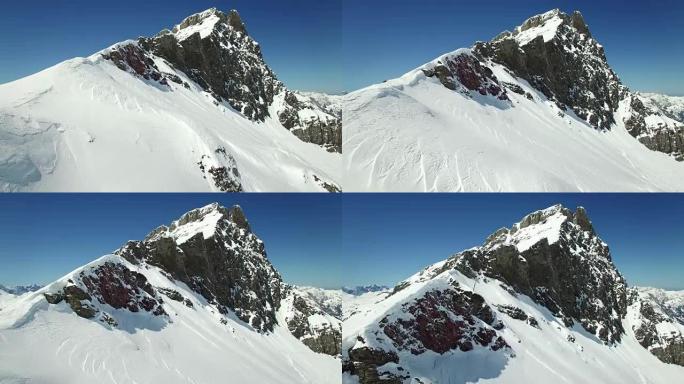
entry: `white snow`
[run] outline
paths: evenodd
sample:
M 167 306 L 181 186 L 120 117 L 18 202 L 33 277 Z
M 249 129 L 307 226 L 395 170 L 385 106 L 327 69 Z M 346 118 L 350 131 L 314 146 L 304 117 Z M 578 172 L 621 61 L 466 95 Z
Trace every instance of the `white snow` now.
M 399 78 L 365 88 L 343 96 L 343 147 L 344 191 L 389 191 L 398 192 L 421 191 L 515 192 L 530 191 L 540 192 L 659 191 L 684 191 L 684 164 L 663 153 L 651 151 L 628 133 L 623 122 L 629 115 L 628 103 L 623 102 L 616 116 L 617 124 L 609 131 L 598 131 L 575 116 L 570 110 L 564 112 L 525 81 L 511 76 L 505 68 L 493 63 L 487 63 L 499 80 L 516 84 L 532 95 L 533 99 L 508 91 L 511 103 L 470 91 L 470 96 L 447 89 L 435 78 L 427 78 L 419 67 Z
M 122 309 L 112 311 L 121 326 L 111 329 L 95 321 L 79 318 L 64 302 L 50 306 L 42 296 L 50 286 L 10 301 L 0 298 L 0 382 L 69 384 L 112 383 L 124 384 L 145 383 L 218 383 L 227 378 L 236 383 L 311 383 L 340 383 L 340 360 L 333 357 L 313 352 L 287 331 L 283 312 L 277 314 L 279 324 L 271 334 L 259 334 L 232 315 L 222 316 L 216 307 L 181 283 L 171 281 L 156 267 L 139 268 L 116 256 L 108 255 L 71 273 L 51 285 L 56 288 L 81 271 L 106 262 L 122 263 L 128 268 L 145 275 L 152 286 L 174 289 L 193 302 L 194 309 L 169 299 L 164 300 L 164 308 L 169 315 L 169 321 L 161 327 L 150 327 L 153 316 L 147 313 L 132 313 Z

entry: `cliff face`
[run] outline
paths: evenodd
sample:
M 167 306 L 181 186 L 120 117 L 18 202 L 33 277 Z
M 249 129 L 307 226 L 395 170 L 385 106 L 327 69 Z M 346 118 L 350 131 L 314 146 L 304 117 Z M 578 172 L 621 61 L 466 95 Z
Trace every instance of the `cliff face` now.
M 453 257 L 447 265 L 456 269 L 469 276 L 480 274 L 500 280 L 545 306 L 558 317 L 563 318 L 567 326 L 571 326 L 577 321 L 588 331 L 608 343 L 619 342 L 624 332 L 622 322 L 627 310 L 627 287 L 624 279 L 613 264 L 608 246 L 596 234 L 583 208 L 578 208 L 575 213 L 559 205 L 544 210 L 535 212 L 524 217 L 521 222 L 510 228 L 502 228 L 490 236 L 482 247 L 464 252 Z
M 184 283 L 211 303 L 216 304 L 221 312 L 226 313 L 229 308 L 242 320 L 248 323 L 255 329 L 262 332 L 272 331 L 277 322 L 276 316 L 282 297 L 282 278 L 267 259 L 263 242 L 253 233 L 241 209 L 236 206 L 229 209 L 214 204 L 187 213 L 169 226 L 163 226 L 150 233 L 143 241 L 130 241 L 115 253 L 134 264 L 145 263 L 162 268 L 172 278 Z
M 250 120 L 262 122 L 269 118 L 274 118 L 301 140 L 322 146 L 328 151 L 341 153 L 341 111 L 319 103 L 314 94 L 304 94 L 288 90 L 264 60 L 260 46 L 249 34 L 237 11 L 231 10 L 228 14 L 214 8 L 188 17 L 171 30 L 164 30 L 153 37 L 140 37 L 137 42 L 123 43 L 103 54 L 104 58 L 113 62 L 121 69 L 164 86 L 171 82 L 190 87 L 178 77 L 159 68 L 154 59 L 158 57 L 171 67 L 184 73 L 214 99 L 216 106 L 224 102 Z
M 586 346 L 604 352 L 620 346 L 631 335 L 625 325 L 633 310 L 626 282 L 613 263 L 608 245 L 599 237 L 585 209 L 580 207 L 573 211 L 560 205 L 529 213 L 514 225 L 496 230 L 480 246 L 469 249 L 428 267 L 396 285 L 390 293 L 373 296 L 371 303 L 361 298 L 345 321 L 343 344 L 343 370 L 363 383 L 409 383 L 417 378 L 438 382 L 453 378 L 466 381 L 498 377 L 507 365 L 521 366 L 516 357 L 532 349 L 546 351 L 550 342 L 546 338 L 558 338 L 559 349 L 570 348 L 581 354 Z M 665 361 L 671 361 L 680 346 L 676 340 L 666 344 L 655 344 L 645 321 L 637 333 L 654 346 L 648 350 Z

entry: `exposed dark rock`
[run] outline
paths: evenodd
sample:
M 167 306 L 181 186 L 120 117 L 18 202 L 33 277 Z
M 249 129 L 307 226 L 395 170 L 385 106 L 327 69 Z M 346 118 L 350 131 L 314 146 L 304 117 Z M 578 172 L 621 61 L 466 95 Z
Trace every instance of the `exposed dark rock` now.
M 317 176 L 313 174 L 314 181 L 315 181 L 320 185 L 327 191 L 331 193 L 340 193 L 342 192 L 340 188 L 336 185 L 332 183 L 326 182 L 322 180 Z
M 652 110 L 643 104 L 643 103 L 636 95 L 632 95 L 630 101 L 631 114 L 625 122 L 625 126 L 630 134 L 651 150 L 662 152 L 671 155 L 678 161 L 684 161 L 684 124 L 675 127 L 661 126 L 649 126 L 646 122 L 646 116 L 653 115 L 658 115 L 659 111 Z
M 64 300 L 64 296 L 62 292 L 57 292 L 55 293 L 45 293 L 44 295 L 49 304 L 57 304 Z
M 189 87 L 187 83 L 183 82 L 181 78 L 174 74 L 161 72 L 156 64 L 150 54 L 143 49 L 138 44 L 132 43 L 118 45 L 102 55 L 103 59 L 112 61 L 120 70 L 130 72 L 146 80 L 152 80 L 167 86 L 169 81 Z
M 677 320 L 661 312 L 656 310 L 653 303 L 643 299 L 639 301 L 641 322 L 639 327 L 634 329 L 634 333 L 636 338 L 639 343 L 662 361 L 666 363 L 675 364 L 684 366 L 684 335 L 678 332 L 667 335 L 659 334 L 656 324 L 663 323 L 672 323 Z
M 569 15 L 556 10 L 543 15 L 537 15 L 527 20 L 516 31 L 502 34 L 490 42 L 480 42 L 475 45 L 474 51 L 486 58 L 507 66 L 516 76 L 526 80 L 550 99 L 556 101 L 562 109 L 566 106 L 572 109 L 577 116 L 585 120 L 594 127 L 602 129 L 610 129 L 615 120 L 614 115 L 620 101 L 624 97 L 626 90 L 607 63 L 603 47 L 593 39 L 579 11 Z M 554 18 L 558 18 L 562 20 L 554 37 L 547 41 L 540 35 L 528 42 L 521 43 L 515 37 L 520 33 L 543 24 Z
M 216 204 L 188 212 L 166 229 L 162 228 L 154 231 L 142 241 L 130 242 L 120 249 L 116 253 L 136 263 L 146 263 L 162 268 L 174 279 L 184 282 L 193 290 L 218 307 L 219 311 L 227 312 L 224 308 L 232 310 L 239 318 L 248 323 L 257 330 L 263 332 L 272 331 L 277 322 L 275 314 L 280 306 L 282 297 L 280 276 L 267 258 L 263 243 L 256 235 L 252 233 L 241 209 L 236 206 L 229 210 Z M 204 219 L 208 214 L 221 214 L 221 219 L 217 222 L 214 234 L 205 239 L 201 231 L 179 244 L 173 236 L 174 231 L 186 224 Z
M 157 290 L 172 300 L 176 301 L 181 302 L 185 299 L 184 298 L 178 291 L 172 289 L 162 288 L 157 288 Z
M 69 285 L 63 288 L 63 294 L 67 303 L 78 316 L 86 318 L 93 318 L 98 311 L 93 305 L 89 303 L 92 299 L 91 296 L 80 288 L 74 285 Z
M 583 209 L 574 213 L 560 206 L 551 209 L 532 213 L 508 231 L 496 231 L 501 235 L 489 238 L 483 247 L 463 252 L 455 256 L 446 264 L 471 277 L 481 274 L 504 281 L 518 292 L 525 294 L 546 307 L 569 326 L 578 320 L 588 332 L 595 333 L 597 329 L 602 329 L 596 336 L 609 343 L 620 341 L 624 332 L 621 319 L 625 316 L 627 306 L 626 283 L 612 262 L 608 246 L 597 236 Z M 543 223 L 552 215 L 557 213 L 563 215 L 566 219 L 561 223 L 559 240 L 551 245 L 546 238 L 521 252 L 512 244 L 502 243 L 508 235 L 532 225 Z
M 378 368 L 388 363 L 398 363 L 399 359 L 396 353 L 382 350 L 372 349 L 368 347 L 363 347 L 349 350 L 349 360 L 344 363 L 343 370 L 357 376 L 361 384 L 402 384 L 404 377 L 399 377 L 379 371 Z

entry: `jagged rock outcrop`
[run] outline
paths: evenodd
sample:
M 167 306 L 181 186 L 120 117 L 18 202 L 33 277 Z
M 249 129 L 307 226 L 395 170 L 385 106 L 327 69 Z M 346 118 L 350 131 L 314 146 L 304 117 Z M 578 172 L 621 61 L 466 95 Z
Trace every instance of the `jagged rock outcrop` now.
M 666 363 L 684 366 L 684 336 L 682 332 L 684 328 L 684 295 L 680 292 L 671 292 L 650 288 L 630 288 L 632 300 L 638 311 L 638 318 L 633 330 L 638 342 L 662 361 Z
M 385 383 L 403 383 L 412 377 L 410 370 L 403 364 L 405 358 L 399 356 L 444 355 L 459 353 L 471 353 L 475 349 L 488 351 L 492 353 L 511 352 L 511 348 L 499 332 L 504 328 L 504 324 L 498 319 L 496 314 L 480 295 L 462 288 L 457 281 L 448 282 L 448 288 L 426 290 L 408 300 L 402 302 L 400 306 L 383 317 L 367 331 L 357 336 L 353 344 L 347 347 L 342 370 L 358 377 L 360 383 L 366 384 Z
M 156 61 L 161 60 L 164 64 L 180 71 L 213 97 L 216 105 L 224 102 L 250 120 L 262 122 L 269 118 L 274 118 L 301 140 L 319 145 L 331 152 L 341 152 L 341 108 L 337 111 L 332 105 L 319 103 L 314 95 L 306 95 L 289 91 L 265 62 L 259 45 L 249 34 L 237 11 L 222 12 L 214 7 L 203 12 L 189 16 L 171 30 L 166 29 L 153 37 L 141 37 L 136 41 L 130 41 L 118 44 L 102 53 L 103 58 L 111 61 L 119 68 L 149 81 L 155 81 L 162 85 L 168 85 L 170 81 L 190 88 L 189 84 L 176 75 L 162 71 Z M 208 173 L 220 191 L 241 191 L 238 172 L 233 159 L 228 157 L 223 165 L 206 165 L 206 154 L 198 163 L 202 171 Z M 272 117 L 270 108 L 276 101 L 279 106 Z M 221 155 L 230 157 L 225 151 Z
M 673 122 L 663 121 L 656 125 L 648 124 L 646 120 L 648 116 L 662 116 L 661 111 L 644 105 L 643 101 L 636 95 L 630 95 L 628 100 L 632 112 L 629 117 L 625 120 L 625 126 L 631 135 L 633 136 L 648 148 L 655 151 L 666 153 L 672 156 L 678 161 L 684 161 L 684 124 L 679 125 Z
M 348 294 L 355 295 L 360 295 L 365 293 L 386 291 L 389 290 L 389 287 L 384 285 L 373 284 L 369 285 L 350 287 L 342 287 L 342 291 Z
M 342 149 L 342 131 L 341 112 L 330 107 L 318 104 L 315 99 L 289 91 L 285 91 L 283 99 L 283 107 L 279 110 L 278 115 L 280 123 L 303 141 L 317 144 L 324 147 L 330 152 L 336 152 L 341 153 Z
M 139 44 L 129 43 L 125 43 L 116 45 L 108 51 L 102 54 L 103 58 L 111 61 L 120 69 L 124 71 L 130 72 L 147 80 L 153 80 L 167 86 L 169 81 L 182 85 L 189 89 L 189 84 L 183 81 L 177 75 L 160 71 L 151 54 L 142 49 Z
M 454 255 L 443 268 L 454 268 L 469 276 L 483 275 L 503 281 L 516 291 L 529 296 L 537 302 L 545 306 L 569 326 L 578 321 L 587 331 L 608 343 L 619 342 L 624 332 L 622 320 L 627 311 L 627 289 L 626 282 L 613 263 L 608 246 L 596 235 L 583 207 L 575 212 L 559 205 L 527 215 L 510 229 L 502 228 L 489 237 L 483 246 Z
M 286 297 L 284 301 L 288 307 L 286 320 L 288 328 L 293 335 L 315 352 L 336 356 L 340 355 L 342 332 L 341 319 L 342 315 L 341 306 L 341 299 L 337 293 L 320 289 L 305 287 L 286 286 L 284 289 Z
M 507 66 L 516 76 L 526 80 L 550 99 L 556 102 L 561 109 L 571 108 L 576 115 L 597 128 L 609 130 L 615 122 L 614 114 L 626 90 L 608 64 L 605 55 L 604 48 L 593 38 L 579 11 L 569 15 L 557 9 L 530 18 L 512 32 L 505 31 L 490 42 L 480 42 L 475 45 L 474 51 L 486 58 Z
M 466 94 L 470 91 L 474 91 L 484 96 L 489 95 L 493 96 L 500 100 L 509 100 L 505 90 L 500 83 L 490 68 L 485 65 L 468 50 L 463 50 L 454 54 L 446 55 L 439 59 L 433 64 L 428 65 L 423 69 L 423 73 L 428 77 L 436 77 L 446 87 L 452 90 L 458 90 Z
M 156 316 L 163 316 L 167 315 L 162 305 L 163 301 L 156 290 L 149 283 L 144 275 L 128 268 L 125 264 L 113 259 L 90 265 L 68 280 L 64 286 L 53 288 L 44 293 L 46 300 L 51 304 L 56 304 L 65 301 L 77 315 L 86 318 L 93 318 L 100 313 L 99 320 L 116 326 L 116 319 L 102 309 L 104 305 L 117 309 L 123 309 L 135 313 L 144 311 Z
M 273 101 L 274 95 L 280 91 L 283 85 L 264 61 L 259 44 L 250 37 L 237 12 L 233 9 L 227 14 L 213 8 L 204 12 L 190 16 L 174 27 L 172 31 L 166 30 L 151 38 L 141 38 L 139 42 L 140 46 L 167 61 L 182 71 L 219 101 L 224 100 L 234 108 L 252 120 L 262 121 L 269 115 L 268 108 Z
M 660 111 L 666 116 L 679 122 L 684 124 L 684 96 L 671 96 L 662 94 L 650 93 L 645 93 L 639 92 L 638 95 L 646 105 L 651 106 Z
M 216 204 L 188 212 L 169 226 L 163 226 L 153 231 L 143 241 L 131 241 L 115 252 L 134 264 L 147 264 L 159 267 L 168 273 L 169 277 L 183 282 L 210 302 L 218 306 L 220 311 L 225 312 L 230 309 L 241 319 L 258 331 L 265 332 L 272 331 L 277 322 L 276 313 L 283 297 L 281 277 L 267 258 L 263 242 L 252 232 L 241 208 L 237 206 L 227 209 Z
M 623 85 L 617 75 L 608 64 L 603 46 L 593 37 L 581 13 L 577 11 L 567 14 L 557 9 L 530 18 L 511 32 L 506 30 L 490 41 L 476 43 L 472 50 L 477 58 L 483 62 L 490 61 L 503 65 L 514 75 L 525 80 L 557 105 L 563 111 L 571 110 L 578 117 L 597 129 L 610 130 L 618 123 L 623 123 L 630 134 L 650 149 L 668 154 L 680 161 L 684 160 L 684 124 L 678 121 L 674 112 L 668 112 L 658 107 L 646 108 L 636 94 Z M 458 76 L 459 82 L 470 89 L 483 82 L 471 80 L 478 78 L 471 76 Z M 437 73 L 445 86 L 455 90 L 454 81 Z M 627 112 L 622 121 L 618 121 L 622 104 Z M 489 69 L 485 66 L 478 72 L 485 72 Z
M 391 321 L 386 317 L 380 321 L 380 326 L 383 331 L 393 342 L 396 348 L 409 351 L 416 356 L 428 350 L 441 354 L 457 348 L 464 352 L 472 350 L 476 344 L 494 351 L 504 348 L 509 348 L 508 344 L 496 331 L 503 329 L 503 323 L 497 321 L 494 312 L 485 302 L 483 297 L 475 293 L 462 290 L 457 283 L 453 283 L 453 288 L 441 291 L 437 290 L 426 292 L 423 296 L 403 305 L 402 312 L 398 319 Z

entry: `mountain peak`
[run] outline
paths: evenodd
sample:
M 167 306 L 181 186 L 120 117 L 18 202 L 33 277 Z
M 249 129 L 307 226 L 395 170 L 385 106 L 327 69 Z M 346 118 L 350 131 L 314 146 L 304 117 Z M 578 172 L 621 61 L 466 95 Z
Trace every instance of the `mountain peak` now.
M 216 233 L 217 228 L 221 222 L 226 220 L 248 233 L 251 233 L 251 228 L 247 219 L 244 213 L 239 205 L 235 205 L 229 209 L 221 205 L 217 201 L 205 206 L 188 211 L 168 226 L 162 225 L 151 232 L 145 237 L 145 241 L 153 241 L 163 237 L 172 237 L 180 244 L 190 239 L 201 232 L 206 240 L 211 237 Z
M 250 232 L 251 228 L 246 218 L 242 209 L 239 205 L 235 205 L 228 211 L 228 219 L 238 226 L 238 227 Z
M 564 227 L 564 223 L 569 222 L 578 227 L 582 231 L 589 231 L 594 235 L 594 230 L 586 211 L 583 207 L 577 207 L 575 212 L 565 207 L 561 204 L 556 204 L 547 208 L 535 211 L 526 215 L 518 222 L 512 225 L 510 228 L 504 227 L 497 230 L 487 237 L 484 243 L 485 247 L 493 249 L 503 246 L 512 245 L 516 247 L 519 252 L 525 251 L 545 239 L 550 244 L 556 243 L 561 238 L 561 234 L 564 230 L 572 230 L 572 228 Z
M 496 41 L 508 38 L 513 38 L 522 46 L 528 44 L 540 37 L 545 43 L 568 32 L 568 30 L 591 37 L 591 35 L 582 15 L 579 11 L 575 11 L 571 14 L 567 14 L 556 8 L 547 12 L 533 16 L 527 19 L 519 26 L 515 28 L 513 32 L 505 31 L 492 40 Z M 570 28 L 561 30 L 561 26 L 566 26 Z

